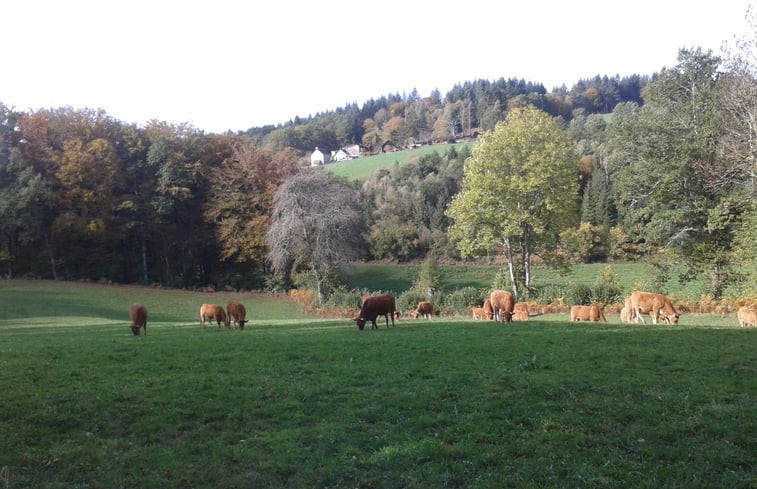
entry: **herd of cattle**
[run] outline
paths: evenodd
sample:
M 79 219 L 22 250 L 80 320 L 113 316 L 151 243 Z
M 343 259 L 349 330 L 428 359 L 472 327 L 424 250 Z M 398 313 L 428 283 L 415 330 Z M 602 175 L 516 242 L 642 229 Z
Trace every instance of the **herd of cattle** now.
M 624 305 L 620 313 L 620 318 L 623 323 L 645 323 L 644 315 L 649 315 L 655 325 L 659 322 L 674 325 L 678 323 L 680 315 L 666 296 L 661 294 L 639 291 L 633 291 L 631 295 L 625 298 Z M 481 307 L 471 308 L 472 319 L 486 319 L 501 322 L 524 321 L 529 319 L 529 311 L 526 303 L 516 303 L 512 292 L 495 289 Z M 390 317 L 394 328 L 395 318 L 399 320 L 399 313 L 396 309 L 395 299 L 390 293 L 363 297 L 362 307 L 357 317 L 353 318 L 359 329 L 363 330 L 366 322 L 371 321 L 373 330 L 377 328 L 376 318 L 384 316 L 387 329 Z M 603 306 L 595 306 L 573 305 L 570 311 L 571 321 L 583 321 L 606 322 Z M 740 326 L 757 326 L 757 308 L 741 307 L 738 311 L 737 316 Z M 415 318 L 422 316 L 427 319 L 433 315 L 433 306 L 431 302 L 423 301 L 409 315 Z
M 202 304 L 200 308 L 200 322 L 203 328 L 205 328 L 206 320 L 211 326 L 214 319 L 219 329 L 222 323 L 227 329 L 233 326 L 243 330 L 246 322 L 246 309 L 241 303 L 234 301 L 229 301 L 225 310 L 222 306 L 215 304 Z M 131 322 L 131 331 L 136 336 L 140 336 L 140 329 L 144 329 L 145 336 L 147 336 L 147 319 L 148 315 L 146 307 L 139 303 L 135 303 L 130 306 L 129 315 Z
M 620 318 L 623 323 L 646 323 L 643 316 L 648 314 L 654 324 L 661 322 L 672 325 L 677 324 L 680 316 L 668 298 L 661 294 L 638 291 L 633 291 L 631 295 L 625 298 L 624 305 L 620 312 Z M 485 319 L 500 322 L 523 321 L 528 320 L 530 314 L 526 303 L 515 303 L 513 293 L 502 290 L 494 290 L 481 307 L 472 308 L 471 312 L 473 319 Z M 361 309 L 357 317 L 353 318 L 359 330 L 363 330 L 366 322 L 370 321 L 373 329 L 377 329 L 376 319 L 383 315 L 387 329 L 391 318 L 393 328 L 400 315 L 396 308 L 395 298 L 389 292 L 380 295 L 363 297 Z M 246 322 L 246 309 L 240 302 L 230 301 L 225 309 L 217 304 L 202 304 L 200 308 L 200 323 L 204 329 L 206 321 L 211 325 L 214 320 L 219 328 L 223 325 L 228 328 L 233 326 L 243 330 Z M 595 306 L 573 305 L 570 311 L 571 322 L 580 321 L 606 322 L 603 306 Z M 131 332 L 138 337 L 142 328 L 147 336 L 147 309 L 143 304 L 133 303 L 130 308 Z M 738 310 L 737 317 L 740 326 L 757 326 L 757 308 L 742 307 Z M 421 301 L 415 309 L 407 314 L 415 319 L 419 318 L 430 319 L 434 313 L 433 303 L 427 301 Z

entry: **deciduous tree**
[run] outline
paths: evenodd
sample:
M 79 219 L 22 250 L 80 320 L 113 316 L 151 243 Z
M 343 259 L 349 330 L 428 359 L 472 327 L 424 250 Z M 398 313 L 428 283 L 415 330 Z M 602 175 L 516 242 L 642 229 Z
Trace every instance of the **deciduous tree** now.
M 363 231 L 362 221 L 358 206 L 358 193 L 347 183 L 328 172 L 319 169 L 306 171 L 289 178 L 277 189 L 273 202 L 272 223 L 266 235 L 266 241 L 269 247 L 268 258 L 275 272 L 295 271 L 301 267 L 309 268 L 316 283 L 316 291 L 320 304 L 324 299 L 322 284 L 326 273 L 340 263 L 357 257 L 362 246 L 361 235 Z
M 503 250 L 513 291 L 518 297 L 520 281 L 528 290 L 531 284 L 530 261 L 532 254 L 553 244 L 559 230 L 575 222 L 577 216 L 578 162 L 571 140 L 547 114 L 532 107 L 512 110 L 505 121 L 498 124 L 493 131 L 482 136 L 465 165 L 463 189 L 454 199 L 446 213 L 454 220 L 449 232 L 457 242 L 463 256 L 473 256 Z

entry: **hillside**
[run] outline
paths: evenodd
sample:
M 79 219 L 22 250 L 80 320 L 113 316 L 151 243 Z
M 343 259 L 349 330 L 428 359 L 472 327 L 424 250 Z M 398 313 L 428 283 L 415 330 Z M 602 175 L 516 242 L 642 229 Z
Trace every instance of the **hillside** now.
M 402 165 L 412 160 L 436 151 L 441 154 L 446 152 L 452 147 L 459 149 L 468 146 L 472 146 L 474 142 L 463 142 L 451 144 L 441 144 L 425 146 L 394 152 L 362 157 L 355 160 L 349 160 L 327 164 L 323 167 L 336 175 L 353 180 L 360 180 L 372 173 L 381 169 L 390 168 L 396 164 Z

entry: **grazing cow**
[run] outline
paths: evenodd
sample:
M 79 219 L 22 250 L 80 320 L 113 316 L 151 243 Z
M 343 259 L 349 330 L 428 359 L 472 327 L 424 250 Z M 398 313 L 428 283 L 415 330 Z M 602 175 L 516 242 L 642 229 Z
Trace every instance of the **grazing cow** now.
M 416 309 L 410 313 L 413 318 L 416 319 L 421 316 L 425 319 L 430 319 L 433 313 L 433 306 L 431 302 L 427 301 L 420 301 Z
M 140 328 L 144 328 L 145 336 L 147 336 L 147 318 L 148 316 L 146 307 L 143 305 L 138 303 L 134 303 L 130 306 L 129 315 L 131 322 L 130 328 L 135 336 L 140 336 Z
M 490 294 L 490 299 L 494 314 L 493 315 L 496 321 L 511 323 L 514 307 L 514 299 L 511 292 L 502 290 L 495 290 Z
M 233 301 L 229 301 L 227 305 L 227 310 L 228 322 L 233 322 L 240 330 L 244 330 L 244 326 L 246 322 L 246 311 L 245 307 L 241 303 Z
M 215 319 L 220 330 L 222 321 L 226 327 L 229 327 L 229 320 L 223 307 L 216 304 L 202 304 L 200 311 L 200 315 L 201 323 L 204 329 L 206 318 L 211 325 L 213 319 Z
M 476 308 L 472 308 L 471 310 L 472 316 L 474 320 L 479 319 L 484 319 L 486 318 L 485 314 L 484 309 L 483 307 L 478 307 Z
M 632 313 L 631 303 L 630 296 L 625 298 L 625 302 L 620 312 L 620 319 L 622 323 L 629 323 L 633 322 L 634 317 Z
M 396 312 L 395 299 L 390 293 L 387 293 L 376 296 L 364 298 L 361 310 L 358 316 L 352 319 L 362 331 L 367 320 L 372 322 L 372 329 L 377 329 L 376 320 L 378 316 L 385 316 L 386 326 L 388 329 L 389 317 L 391 316 L 392 325 L 395 327 L 395 314 Z
M 490 299 L 486 299 L 483 305 L 483 309 L 484 313 L 486 319 L 490 320 L 494 318 L 494 310 Z
M 757 326 L 757 309 L 748 307 L 740 307 L 737 312 L 737 316 L 739 323 L 740 327 L 751 326 Z
M 589 306 L 579 305 L 575 305 L 571 307 L 570 313 L 572 322 L 580 321 L 607 322 L 603 312 L 603 308 L 595 305 Z
M 667 297 L 661 294 L 638 291 L 633 291 L 630 298 L 632 315 L 636 322 L 640 321 L 645 324 L 642 314 L 649 314 L 654 324 L 661 320 L 669 324 L 677 324 L 680 316 Z
M 527 321 L 529 318 L 529 312 L 528 307 L 526 303 L 516 303 L 514 306 L 514 312 L 513 319 L 519 321 Z

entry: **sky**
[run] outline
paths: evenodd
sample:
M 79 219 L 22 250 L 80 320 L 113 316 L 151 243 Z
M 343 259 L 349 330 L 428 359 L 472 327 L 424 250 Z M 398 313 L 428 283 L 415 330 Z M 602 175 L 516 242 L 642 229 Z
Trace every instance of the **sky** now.
M 702 48 L 720 55 L 722 43 L 747 32 L 746 12 L 757 0 L 640 0 L 617 2 L 604 0 L 540 1 L 399 1 L 358 2 L 341 0 L 303 1 L 279 0 L 257 2 L 242 0 L 16 0 L 3 3 L 0 27 L 5 46 L 0 59 L 0 103 L 20 111 L 64 107 L 102 109 L 118 120 L 142 125 L 154 119 L 170 123 L 188 123 L 208 133 L 236 132 L 259 126 L 283 124 L 297 116 L 306 117 L 390 94 L 410 94 L 414 88 L 423 97 L 438 89 L 443 95 L 459 82 L 516 78 L 544 84 L 546 90 L 596 76 L 650 75 L 676 65 L 679 48 Z

